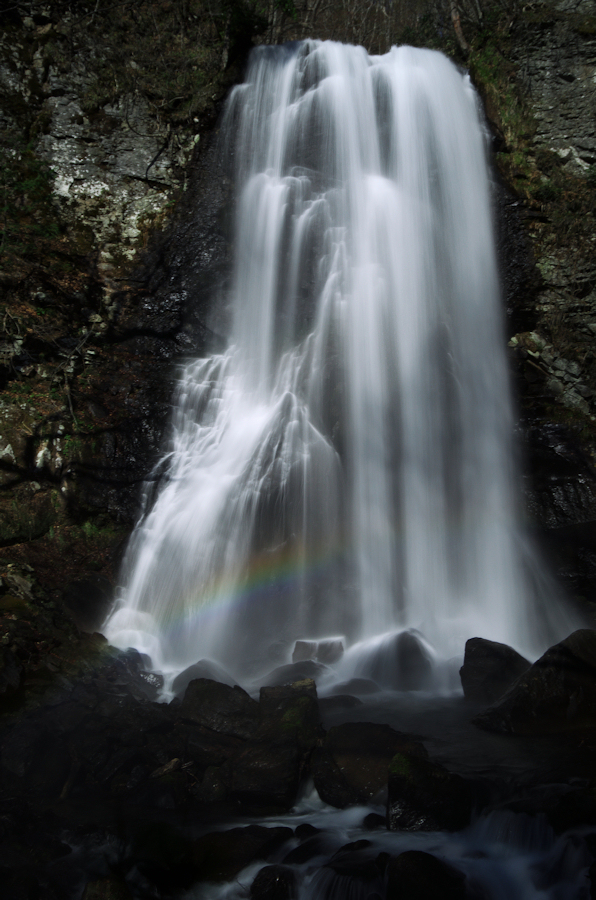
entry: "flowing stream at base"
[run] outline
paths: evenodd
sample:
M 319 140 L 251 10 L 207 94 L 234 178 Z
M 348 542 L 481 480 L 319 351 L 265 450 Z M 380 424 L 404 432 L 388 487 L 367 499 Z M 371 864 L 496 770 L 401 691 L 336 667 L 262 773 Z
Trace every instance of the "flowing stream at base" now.
M 253 51 L 246 80 L 231 93 L 223 125 L 237 190 L 228 351 L 188 363 L 181 375 L 158 494 L 147 505 L 127 552 L 123 591 L 104 630 L 112 643 L 148 653 L 155 668 L 172 673 L 204 657 L 219 661 L 238 679 L 254 677 L 289 659 L 296 640 L 339 636 L 351 649 L 343 668 L 359 674 L 359 662 L 391 633 L 416 629 L 433 662 L 462 656 L 466 638 L 477 635 L 507 642 L 533 656 L 570 630 L 542 578 L 521 526 L 511 440 L 512 416 L 505 359 L 485 141 L 477 100 L 468 78 L 439 53 L 402 46 L 376 58 L 357 47 L 310 41 Z

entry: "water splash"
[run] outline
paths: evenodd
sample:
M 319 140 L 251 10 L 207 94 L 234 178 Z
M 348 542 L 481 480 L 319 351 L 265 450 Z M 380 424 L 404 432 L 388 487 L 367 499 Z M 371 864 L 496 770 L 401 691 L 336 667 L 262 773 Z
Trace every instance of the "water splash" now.
M 164 670 L 177 670 L 205 655 L 219 660 L 236 673 L 266 669 L 271 646 L 291 648 L 296 638 L 343 634 L 351 644 L 395 629 L 418 628 L 443 659 L 462 654 L 465 640 L 475 634 L 509 642 L 526 652 L 537 652 L 566 628 L 535 608 L 529 568 L 532 557 L 521 531 L 511 444 L 512 418 L 504 354 L 485 147 L 476 97 L 467 78 L 439 53 L 400 46 L 381 57 L 369 57 L 362 48 L 310 41 L 288 47 L 254 50 L 246 81 L 232 92 L 224 123 L 236 168 L 237 204 L 230 346 L 227 353 L 189 363 L 180 379 L 163 484 L 134 533 L 127 555 L 124 590 L 106 626 L 107 637 L 118 646 L 136 645 Z

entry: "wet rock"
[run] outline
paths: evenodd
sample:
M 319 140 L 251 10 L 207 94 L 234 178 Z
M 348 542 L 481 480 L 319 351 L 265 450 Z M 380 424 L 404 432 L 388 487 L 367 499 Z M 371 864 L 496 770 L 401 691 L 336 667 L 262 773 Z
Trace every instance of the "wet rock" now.
M 259 680 L 261 684 L 268 686 L 278 686 L 306 679 L 311 679 L 315 680 L 326 671 L 326 667 L 320 663 L 308 659 L 279 667 Z
M 398 690 L 419 690 L 428 687 L 432 673 L 432 664 L 430 656 L 417 632 L 412 629 L 386 637 L 370 651 L 367 659 L 362 662 L 359 668 L 359 674 L 373 680 L 383 687 Z
M 268 741 L 248 744 L 221 766 L 219 776 L 227 791 L 227 798 L 247 811 L 271 812 L 288 810 L 295 802 L 299 786 L 301 769 L 301 754 L 295 742 L 273 743 Z
M 362 826 L 363 829 L 369 831 L 384 829 L 386 828 L 386 818 L 377 813 L 370 813 L 363 819 Z
M 315 682 L 311 679 L 305 679 L 292 684 L 260 688 L 260 703 L 261 725 L 259 729 L 259 739 L 295 742 L 302 751 L 311 749 L 323 736 Z
M 110 876 L 105 878 L 100 879 L 87 883 L 83 892 L 82 900 L 132 900 L 133 896 L 125 882 L 116 876 Z
M 245 739 L 232 734 L 220 734 L 207 727 L 190 725 L 188 722 L 182 721 L 175 728 L 175 741 L 181 746 L 186 748 L 185 752 L 187 757 L 195 762 L 198 768 L 203 771 L 213 766 L 219 767 L 242 748 L 245 743 Z
M 596 631 L 589 629 L 580 629 L 552 647 L 521 676 L 499 703 L 473 718 L 474 724 L 486 730 L 516 734 L 537 734 L 596 727 Z
M 63 595 L 63 602 L 66 608 L 70 611 L 77 626 L 82 632 L 93 633 L 99 630 L 106 616 L 113 598 L 113 588 L 109 581 L 104 577 L 98 574 L 89 576 L 71 583 L 66 588 Z
M 386 867 L 386 900 L 435 900 L 439 897 L 443 900 L 463 900 L 468 896 L 466 888 L 466 877 L 463 873 L 434 856 L 423 851 L 410 850 L 390 859 Z
M 530 666 L 530 662 L 508 645 L 476 637 L 468 640 L 465 647 L 464 663 L 460 670 L 460 675 L 464 694 L 467 699 L 494 703 Z
M 424 831 L 446 830 L 456 831 L 469 825 L 472 805 L 472 795 L 469 785 L 465 780 L 419 754 L 400 752 L 392 760 L 389 769 L 387 815 L 389 830 Z
M 371 842 L 364 838 L 347 844 L 340 848 L 315 875 L 312 882 L 314 896 L 329 897 L 339 897 L 362 896 L 371 898 L 383 895 L 383 874 L 384 862 L 382 855 L 371 849 Z
M 284 827 L 267 828 L 256 824 L 245 827 L 240 827 L 221 832 L 209 833 L 192 842 L 191 856 L 196 875 L 203 881 L 221 882 L 231 880 L 244 868 L 251 863 L 260 860 L 266 861 L 288 841 L 293 837 L 292 829 Z
M 397 752 L 425 755 L 423 746 L 408 736 L 395 731 L 387 725 L 371 723 L 345 723 L 329 730 L 322 747 L 315 750 L 311 762 L 311 769 L 315 784 L 321 799 L 335 807 L 344 808 L 350 805 L 367 802 L 386 789 L 389 764 Z
M 180 716 L 215 731 L 247 739 L 253 736 L 260 722 L 259 705 L 239 686 L 232 687 L 206 678 L 200 678 L 189 683 L 180 710 Z
M 293 900 L 296 896 L 296 878 L 293 870 L 283 865 L 270 865 L 260 870 L 253 882 L 250 889 L 250 897 L 254 900 Z
M 319 641 L 306 641 L 302 640 L 296 641 L 295 647 L 292 656 L 292 662 L 294 663 L 306 660 L 314 660 L 326 665 L 330 665 L 338 661 L 343 654 L 344 650 L 343 642 L 341 638 L 336 638 Z
M 331 712 L 340 709 L 349 709 L 363 705 L 361 700 L 354 696 L 347 694 L 341 694 L 319 699 L 319 706 L 322 712 Z
M 305 839 L 298 847 L 294 847 L 283 859 L 283 863 L 289 865 L 301 865 L 315 858 L 330 852 L 333 846 L 333 841 L 329 836 L 324 833 L 319 833 Z
M 207 679 L 225 684 L 233 687 L 237 682 L 220 666 L 211 660 L 203 659 L 188 667 L 177 675 L 172 684 L 172 691 L 175 696 L 183 698 L 187 687 L 191 681 L 199 679 Z

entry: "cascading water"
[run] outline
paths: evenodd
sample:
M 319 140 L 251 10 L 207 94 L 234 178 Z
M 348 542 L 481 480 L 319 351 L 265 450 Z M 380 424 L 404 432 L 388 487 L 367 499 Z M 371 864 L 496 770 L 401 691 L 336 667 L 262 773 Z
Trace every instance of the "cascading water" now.
M 461 656 L 466 638 L 477 635 L 508 642 L 527 652 L 540 650 L 552 635 L 545 611 L 536 616 L 516 501 L 510 439 L 512 420 L 503 345 L 484 138 L 474 92 L 467 78 L 439 53 L 402 46 L 381 57 L 369 57 L 362 48 L 310 41 L 298 45 L 253 50 L 246 82 L 233 91 L 223 123 L 236 168 L 237 202 L 231 336 L 228 352 L 187 364 L 180 381 L 163 484 L 134 533 L 127 556 L 125 588 L 105 631 L 116 646 L 135 645 L 166 671 L 178 670 L 207 655 L 237 674 L 271 668 L 270 647 L 292 647 L 295 639 L 341 634 L 352 644 L 398 629 L 419 628 L 440 657 Z

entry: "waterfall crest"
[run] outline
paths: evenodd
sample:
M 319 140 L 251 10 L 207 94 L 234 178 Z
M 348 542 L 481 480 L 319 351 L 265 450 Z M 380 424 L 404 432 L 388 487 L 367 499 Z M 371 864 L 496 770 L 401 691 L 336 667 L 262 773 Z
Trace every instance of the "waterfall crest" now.
M 475 95 L 468 78 L 439 53 L 402 46 L 376 58 L 357 47 L 310 41 L 295 45 L 253 50 L 246 82 L 232 92 L 223 124 L 234 162 L 237 193 L 231 336 L 226 353 L 188 363 L 180 377 L 162 486 L 136 528 L 126 557 L 125 586 L 105 629 L 109 640 L 121 647 L 135 645 L 166 671 L 179 669 L 207 655 L 237 673 L 254 673 L 291 652 L 295 639 L 342 635 L 352 644 L 398 629 L 418 628 L 440 657 L 461 656 L 466 638 L 476 635 L 509 642 L 527 653 L 540 650 L 544 636 L 538 624 L 515 494 L 511 407 L 504 354 L 485 144 Z

